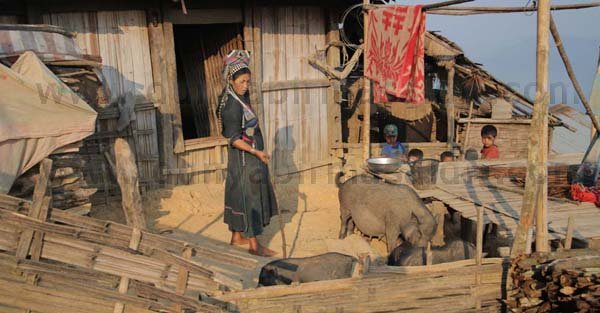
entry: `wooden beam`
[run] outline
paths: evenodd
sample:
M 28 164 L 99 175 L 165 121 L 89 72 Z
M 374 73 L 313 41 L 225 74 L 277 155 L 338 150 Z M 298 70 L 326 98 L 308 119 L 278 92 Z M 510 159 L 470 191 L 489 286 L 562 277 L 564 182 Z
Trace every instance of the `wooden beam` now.
M 304 80 L 292 80 L 282 81 L 262 82 L 262 91 L 264 92 L 284 90 L 294 89 L 313 88 L 319 88 L 332 86 L 328 79 L 306 79 Z
M 185 151 L 184 144 L 181 113 L 179 100 L 177 74 L 174 37 L 173 24 L 170 20 L 163 21 L 164 41 L 165 57 L 167 76 L 167 80 L 162 82 L 167 85 L 167 104 L 169 108 L 170 118 L 172 119 L 173 139 L 173 147 L 170 147 L 175 154 L 180 153 Z
M 362 158 L 364 163 L 366 164 L 366 160 L 370 158 L 370 118 L 371 112 L 370 108 L 371 104 L 371 81 L 363 73 L 364 79 L 364 83 L 361 102 L 362 102 L 363 113 L 362 134 Z M 368 13 L 364 12 L 363 22 L 364 28 L 363 41 L 364 43 L 365 53 L 363 53 L 363 67 L 365 70 L 368 63 L 369 40 L 367 40 L 369 31 L 369 20 Z M 370 5 L 370 0 L 363 0 L 363 5 Z
M 138 173 L 134 154 L 126 140 L 122 138 L 116 138 L 114 145 L 114 153 L 116 160 L 116 166 L 117 180 L 119 184 L 121 192 L 123 210 L 126 218 L 127 224 L 135 228 L 146 229 L 146 221 L 142 207 L 141 196 L 139 190 L 139 184 Z
M 179 9 L 171 9 L 166 11 L 165 15 L 173 24 L 182 25 L 190 24 L 194 25 L 199 24 L 211 24 L 234 23 L 242 23 L 242 13 L 240 9 L 228 8 L 221 8 L 217 9 L 189 9 L 186 15 Z
M 160 125 L 161 132 L 158 137 L 161 158 L 160 162 L 162 166 L 169 168 L 177 168 L 177 161 L 173 152 L 174 143 L 173 136 L 172 116 L 168 94 L 169 85 L 167 72 L 165 44 L 163 22 L 160 17 L 160 7 L 154 7 L 149 9 L 148 20 L 148 32 L 150 48 L 151 63 L 153 76 L 154 90 L 154 96 L 160 104 L 158 107 L 158 115 L 157 120 Z M 171 177 L 171 181 L 164 180 L 173 186 L 176 182 L 176 177 Z
M 548 106 L 549 102 L 548 83 L 548 56 L 549 44 L 550 0 L 540 0 L 538 4 L 537 34 L 536 97 L 532 122 L 529 135 L 528 150 L 527 176 L 523 204 L 510 256 L 515 257 L 525 251 L 525 245 L 529 229 L 533 221 L 534 212 L 536 212 L 536 251 L 543 252 L 548 251 L 547 209 L 547 168 L 548 144 Z

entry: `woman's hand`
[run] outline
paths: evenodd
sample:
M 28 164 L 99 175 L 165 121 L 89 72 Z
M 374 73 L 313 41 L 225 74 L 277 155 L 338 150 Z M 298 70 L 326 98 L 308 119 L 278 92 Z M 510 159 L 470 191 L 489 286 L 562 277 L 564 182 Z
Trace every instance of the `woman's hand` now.
M 269 160 L 270 160 L 270 156 L 266 153 L 262 151 L 256 150 L 255 149 L 254 155 L 260 159 L 264 164 L 268 164 Z

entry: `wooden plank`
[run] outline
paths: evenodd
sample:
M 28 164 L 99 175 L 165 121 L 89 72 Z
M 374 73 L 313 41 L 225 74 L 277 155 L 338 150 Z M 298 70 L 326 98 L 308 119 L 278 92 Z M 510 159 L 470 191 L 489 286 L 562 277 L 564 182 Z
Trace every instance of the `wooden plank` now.
M 40 173 L 34 189 L 33 198 L 33 204 L 29 212 L 29 216 L 36 219 L 39 219 L 41 215 L 47 208 L 43 210 L 44 200 L 45 196 L 48 190 L 48 185 L 52 164 L 52 160 L 48 159 L 43 159 L 40 164 Z M 24 229 L 21 234 L 16 252 L 16 258 L 23 259 L 27 257 L 33 237 L 33 230 L 28 229 Z
M 165 16 L 174 24 L 181 25 L 185 25 L 189 24 L 193 25 L 206 24 L 219 24 L 242 23 L 242 11 L 238 8 L 226 8 L 204 9 L 188 9 L 185 15 L 180 8 L 176 9 L 170 9 L 165 12 Z
M 272 81 L 267 81 L 262 83 L 262 91 L 265 92 L 283 90 L 296 89 L 319 88 L 332 86 L 328 79 L 296 79 L 294 80 Z
M 44 234 L 43 232 L 35 231 L 33 241 L 31 245 L 31 259 L 36 261 L 40 260 L 41 253 L 43 246 L 43 242 Z M 43 221 L 47 220 L 49 208 L 51 204 L 52 196 L 44 196 L 43 202 L 38 219 Z
M 137 251 L 141 241 L 142 234 L 140 229 L 134 227 L 132 232 L 131 239 L 129 244 L 129 248 L 135 251 Z M 129 286 L 129 278 L 125 277 L 121 277 L 120 282 L 118 288 L 118 292 L 121 294 L 127 294 Z M 123 313 L 125 306 L 123 302 L 117 302 L 114 308 L 113 313 Z
M 189 274 L 189 270 L 183 266 L 179 266 L 176 287 L 176 293 L 180 295 L 184 295 L 187 288 L 188 278 Z M 185 247 L 181 257 L 188 260 L 192 257 L 192 249 L 188 247 Z M 182 308 L 181 304 L 175 304 L 174 308 L 176 312 L 181 312 Z

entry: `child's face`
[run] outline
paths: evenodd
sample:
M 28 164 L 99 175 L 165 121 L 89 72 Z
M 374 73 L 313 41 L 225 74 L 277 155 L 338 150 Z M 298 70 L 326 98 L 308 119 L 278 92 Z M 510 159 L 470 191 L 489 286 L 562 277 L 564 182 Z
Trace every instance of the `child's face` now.
M 489 147 L 493 145 L 495 140 L 496 139 L 492 136 L 482 136 L 482 143 L 484 147 Z
M 444 156 L 446 157 L 443 157 L 441 162 L 451 162 L 453 161 L 453 157 L 448 156 Z
M 420 159 L 416 156 L 410 156 L 409 159 L 410 162 L 415 162 L 419 160 Z
M 397 140 L 397 136 L 395 135 L 386 135 L 385 137 L 386 143 L 390 145 L 394 145 L 395 144 Z

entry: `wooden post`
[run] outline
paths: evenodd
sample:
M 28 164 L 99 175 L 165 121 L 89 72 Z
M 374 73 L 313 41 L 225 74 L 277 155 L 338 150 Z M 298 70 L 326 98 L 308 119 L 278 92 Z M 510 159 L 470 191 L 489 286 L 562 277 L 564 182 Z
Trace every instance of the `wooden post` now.
M 449 146 L 456 141 L 454 136 L 455 132 L 455 113 L 453 100 L 454 80 L 455 72 L 454 65 L 454 61 L 446 62 L 445 66 L 447 70 L 447 87 L 445 100 L 447 115 L 447 142 Z
M 338 144 L 342 143 L 341 122 L 341 108 L 339 104 L 339 97 L 335 97 L 341 93 L 340 81 L 330 78 L 331 86 L 327 88 L 327 116 L 329 143 L 329 153 L 332 163 L 343 156 L 343 149 L 334 149 L 333 147 Z M 331 12 L 331 8 L 328 14 L 327 43 L 329 43 L 340 40 L 340 34 L 337 23 L 337 19 L 340 12 Z M 340 66 L 340 48 L 337 46 L 330 46 L 326 53 L 327 65 L 328 65 L 334 68 Z M 337 154 L 338 151 L 342 153 Z
M 433 260 L 432 258 L 431 241 L 429 241 L 427 242 L 426 251 L 426 265 L 428 266 L 432 265 Z
M 484 208 L 481 206 L 477 206 L 477 217 L 476 240 L 476 262 L 477 266 L 476 279 L 476 283 L 479 287 L 481 284 L 482 259 L 483 257 L 483 239 L 484 217 L 483 212 Z M 481 309 L 481 299 L 477 296 L 476 303 L 476 309 Z
M 139 190 L 139 186 L 138 173 L 134 155 L 127 141 L 122 138 L 116 138 L 114 146 L 114 154 L 116 159 L 117 179 L 120 187 L 122 200 L 122 205 L 125 215 L 127 224 L 132 226 L 135 228 L 146 229 L 146 222 L 142 207 L 141 196 Z
M 574 216 L 570 215 L 568 219 L 567 231 L 565 241 L 564 248 L 568 250 L 571 249 L 572 245 L 572 241 L 574 229 Z
M 362 142 L 362 156 L 363 162 L 370 158 L 370 114 L 371 116 L 370 107 L 370 100 L 371 90 L 370 86 L 371 82 L 365 75 L 364 82 L 362 98 L 363 113 Z M 363 67 L 365 72 L 368 62 L 368 56 L 367 58 L 369 47 L 368 33 L 369 31 L 369 21 L 368 14 L 365 10 L 363 23 L 364 25 L 364 42 L 365 52 L 363 55 Z M 371 0 L 363 0 L 363 5 L 368 6 Z
M 536 79 L 536 96 L 528 143 L 528 154 L 527 175 L 524 198 L 520 218 L 510 256 L 514 257 L 524 252 L 527 233 L 532 223 L 535 209 L 536 213 L 536 251 L 543 252 L 548 251 L 547 208 L 547 166 L 548 140 L 548 105 L 549 101 L 548 86 L 548 65 L 550 4 L 548 0 L 542 0 L 538 1 L 537 50 Z
M 472 113 L 474 104 L 474 100 L 471 100 L 470 103 L 468 115 L 468 119 L 465 134 L 465 139 L 463 143 L 463 149 L 462 160 L 465 160 L 466 152 L 468 148 L 471 125 Z
M 476 206 L 477 210 L 477 214 L 476 243 L 476 263 L 479 267 L 480 266 L 482 265 L 482 261 L 483 239 L 483 225 L 484 227 L 483 219 L 484 221 L 483 210 L 484 208 L 481 206 Z
M 40 164 L 40 173 L 34 189 L 32 205 L 28 215 L 30 217 L 38 219 L 43 215 L 47 214 L 48 207 L 50 204 L 49 198 L 45 200 L 48 189 L 48 185 L 52 164 L 52 159 L 44 159 Z M 30 247 L 32 243 L 34 232 L 32 229 L 23 228 L 17 245 L 16 256 L 19 259 L 25 259 L 29 252 Z M 39 244 L 41 250 L 41 241 Z

